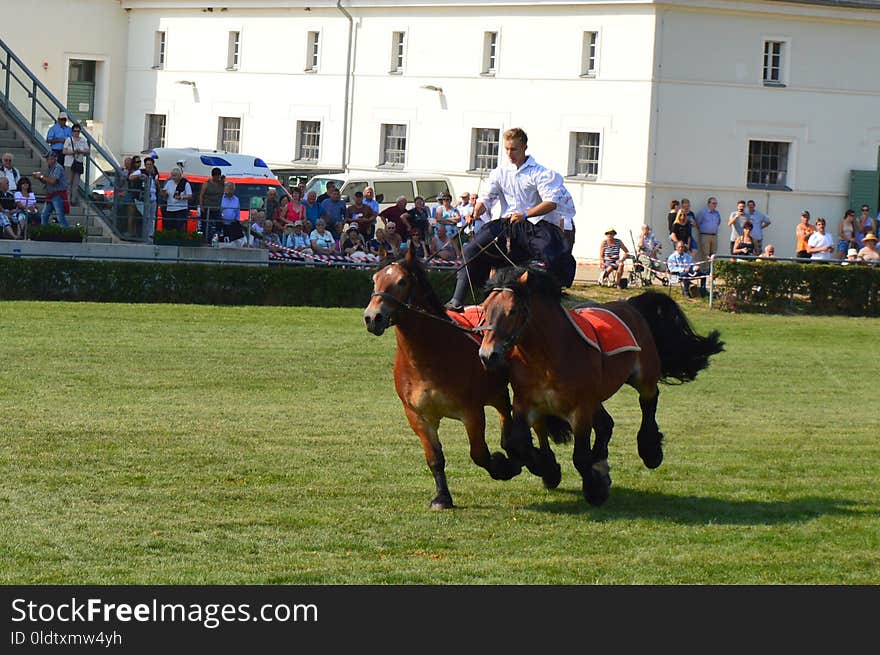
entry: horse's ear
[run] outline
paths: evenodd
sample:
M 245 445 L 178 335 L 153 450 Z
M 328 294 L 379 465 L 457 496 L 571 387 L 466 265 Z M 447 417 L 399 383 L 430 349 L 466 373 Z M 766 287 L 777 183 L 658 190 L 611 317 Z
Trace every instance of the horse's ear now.
M 528 276 L 529 272 L 528 271 L 524 271 L 524 272 L 520 277 L 517 282 L 522 285 L 526 285 L 528 281 Z
M 406 249 L 405 260 L 407 264 L 413 264 L 416 260 L 415 249 L 411 247 Z
M 378 255 L 380 260 L 384 260 L 386 259 L 388 255 L 387 251 L 384 247 L 380 245 Z

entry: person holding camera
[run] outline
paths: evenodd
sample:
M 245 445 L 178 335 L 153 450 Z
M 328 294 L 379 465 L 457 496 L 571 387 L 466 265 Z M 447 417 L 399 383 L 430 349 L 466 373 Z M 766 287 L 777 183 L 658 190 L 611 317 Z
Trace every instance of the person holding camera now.
M 746 203 L 743 199 L 737 202 L 737 210 L 731 213 L 728 220 L 728 224 L 731 228 L 730 239 L 730 254 L 734 254 L 734 247 L 737 240 L 743 233 L 742 225 L 747 218 L 746 211 Z
M 81 175 L 84 171 L 84 161 L 89 152 L 89 145 L 87 139 L 82 135 L 80 124 L 74 124 L 71 129 L 71 135 L 64 140 L 62 151 L 64 156 L 64 164 L 68 177 L 68 186 L 70 197 L 69 201 L 71 206 L 77 206 L 77 192 Z

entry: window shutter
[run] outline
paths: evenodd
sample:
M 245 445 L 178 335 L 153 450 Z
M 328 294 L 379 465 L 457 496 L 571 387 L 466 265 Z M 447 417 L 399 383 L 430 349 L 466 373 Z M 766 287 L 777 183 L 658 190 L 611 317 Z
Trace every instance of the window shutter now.
M 854 209 L 858 216 L 858 208 L 862 205 L 867 204 L 871 209 L 872 214 L 876 215 L 878 208 L 878 201 L 880 201 L 880 171 L 851 170 L 850 175 L 850 185 L 849 208 Z

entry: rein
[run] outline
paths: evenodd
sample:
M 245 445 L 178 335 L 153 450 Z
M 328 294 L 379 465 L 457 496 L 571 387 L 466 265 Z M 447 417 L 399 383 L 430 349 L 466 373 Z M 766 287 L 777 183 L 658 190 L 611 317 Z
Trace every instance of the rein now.
M 438 321 L 467 333 L 475 333 L 478 328 L 466 328 L 451 320 L 438 316 L 412 304 L 407 301 L 401 301 L 390 293 L 379 291 L 374 291 L 370 297 L 379 297 L 385 300 L 391 301 L 395 303 L 401 308 L 424 316 L 434 320 Z M 391 320 L 389 325 L 395 325 L 395 321 Z

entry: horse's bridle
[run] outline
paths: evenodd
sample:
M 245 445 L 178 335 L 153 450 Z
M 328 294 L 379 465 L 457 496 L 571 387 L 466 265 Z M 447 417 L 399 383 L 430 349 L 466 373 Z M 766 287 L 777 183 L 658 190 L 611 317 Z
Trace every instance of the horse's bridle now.
M 469 333 L 475 333 L 478 328 L 467 328 L 457 323 L 446 318 L 441 317 L 424 310 L 412 304 L 412 300 L 414 295 L 414 285 L 413 285 L 408 299 L 404 301 L 387 292 L 381 291 L 372 291 L 371 297 L 379 297 L 385 300 L 395 303 L 398 307 L 444 323 L 448 325 L 450 324 L 462 331 Z M 395 325 L 393 316 L 389 318 L 389 327 Z M 389 265 L 395 265 L 398 263 L 394 262 Z M 411 275 L 408 270 L 406 275 Z
M 509 352 L 515 346 L 528 324 L 530 317 L 530 304 L 528 294 L 522 295 L 522 309 L 525 314 L 525 317 L 520 326 L 511 332 L 501 345 L 505 353 Z M 482 323 L 470 330 L 475 333 L 480 333 L 488 331 L 497 331 L 496 326 Z M 520 295 L 517 290 L 511 287 L 496 287 L 491 290 L 491 293 L 498 292 L 509 292 L 514 294 L 515 296 Z M 484 311 L 484 321 L 487 314 Z

